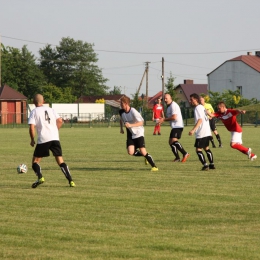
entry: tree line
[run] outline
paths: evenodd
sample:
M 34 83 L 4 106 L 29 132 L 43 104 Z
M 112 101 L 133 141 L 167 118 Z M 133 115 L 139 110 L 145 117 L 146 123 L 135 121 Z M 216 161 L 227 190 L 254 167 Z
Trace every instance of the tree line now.
M 102 75 L 102 71 L 97 65 L 98 60 L 97 55 L 93 49 L 93 45 L 79 40 L 77 41 L 71 38 L 62 38 L 58 46 L 53 47 L 49 44 L 39 50 L 39 59 L 28 50 L 26 44 L 20 49 L 1 44 L 1 68 L 2 84 L 6 84 L 15 89 L 27 97 L 30 102 L 36 93 L 42 93 L 46 101 L 52 103 L 73 103 L 83 95 L 94 95 L 121 94 L 121 88 L 116 86 L 111 91 L 106 84 L 108 80 Z

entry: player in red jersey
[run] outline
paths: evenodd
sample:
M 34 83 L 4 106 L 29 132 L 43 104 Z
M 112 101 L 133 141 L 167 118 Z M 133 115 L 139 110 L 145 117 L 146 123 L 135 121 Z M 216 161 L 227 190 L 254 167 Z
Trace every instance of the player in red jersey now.
M 157 103 L 154 105 L 153 110 L 152 121 L 155 121 L 156 122 L 156 126 L 155 124 L 153 135 L 156 135 L 156 132 L 158 132 L 158 135 L 161 135 L 160 129 L 160 125 L 159 120 L 160 118 L 164 118 L 164 109 L 162 105 L 161 104 L 161 98 L 158 98 Z
M 230 144 L 231 148 L 236 149 L 245 154 L 249 156 L 247 157 L 252 161 L 257 158 L 257 155 L 253 154 L 251 148 L 248 148 L 242 145 L 242 127 L 238 124 L 236 116 L 239 114 L 245 114 L 246 112 L 245 110 L 227 109 L 225 103 L 221 101 L 221 102 L 218 103 L 218 111 L 213 113 L 208 113 L 209 116 L 219 118 L 223 123 L 229 132 L 231 132 L 231 139 Z

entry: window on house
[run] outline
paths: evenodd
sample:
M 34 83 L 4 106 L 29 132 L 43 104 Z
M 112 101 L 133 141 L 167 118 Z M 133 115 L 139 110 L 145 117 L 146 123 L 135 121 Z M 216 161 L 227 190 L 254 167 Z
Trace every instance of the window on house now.
M 239 90 L 241 97 L 242 95 L 242 86 L 237 86 L 237 89 Z

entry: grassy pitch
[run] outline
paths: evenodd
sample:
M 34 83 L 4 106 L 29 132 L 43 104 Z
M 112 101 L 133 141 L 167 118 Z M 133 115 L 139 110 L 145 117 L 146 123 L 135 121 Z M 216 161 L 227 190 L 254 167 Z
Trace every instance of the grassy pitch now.
M 159 168 L 158 172 L 150 172 L 150 166 L 145 165 L 143 157 L 131 157 L 126 153 L 125 144 L 126 135 L 120 135 L 118 127 L 106 128 L 63 128 L 60 132 L 64 160 L 69 165 L 76 187 L 71 189 L 52 156 L 42 160 L 41 165 L 45 183 L 32 190 L 31 185 L 36 179 L 31 167 L 31 160 L 33 149 L 30 145 L 28 129 L 0 129 L 0 157 L 1 163 L 0 186 L 0 210 L 1 214 L 0 235 L 0 259 L 155 259 L 242 259 L 260 259 L 260 169 L 259 128 L 251 127 L 244 127 L 243 138 L 244 145 L 251 148 L 259 157 L 256 161 L 250 162 L 246 156 L 229 147 L 230 134 L 223 126 L 218 129 L 225 147 L 212 149 L 217 170 L 203 172 L 194 148 L 194 137 L 187 136 L 191 127 L 186 126 L 180 142 L 191 155 L 185 163 L 172 163 L 173 156 L 168 143 L 170 126 L 162 126 L 162 136 L 152 136 L 153 127 L 145 127 L 146 146 Z M 29 169 L 26 174 L 17 175 L 16 168 L 19 163 L 25 163 Z

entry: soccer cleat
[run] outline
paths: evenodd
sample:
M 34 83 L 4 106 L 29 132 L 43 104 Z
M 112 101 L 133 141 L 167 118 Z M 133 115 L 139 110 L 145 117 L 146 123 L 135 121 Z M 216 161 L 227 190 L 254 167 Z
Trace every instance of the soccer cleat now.
M 186 153 L 181 162 L 183 163 L 186 162 L 186 161 L 190 155 L 189 153 Z
M 156 135 L 156 133 L 153 133 L 153 135 Z
M 252 151 L 250 147 L 247 152 L 248 158 L 249 159 L 251 159 L 251 151 Z
M 212 144 L 212 148 L 216 148 L 215 144 Z
M 209 167 L 209 169 L 216 169 L 214 165 L 215 164 L 210 164 Z
M 208 165 L 204 165 L 201 170 L 204 171 L 208 171 L 209 170 L 209 166 Z
M 43 177 L 37 180 L 37 181 L 32 184 L 32 188 L 35 188 L 39 185 L 43 183 L 45 182 L 43 181 L 45 181 Z
M 72 181 L 70 181 L 69 185 L 70 183 L 70 187 L 75 187 L 76 186 L 74 182 Z
M 145 165 L 148 165 L 149 163 L 147 159 L 145 157 Z
M 153 172 L 158 171 L 158 168 L 156 167 L 152 167 L 151 171 Z
M 222 144 L 219 144 L 219 148 L 223 148 Z
M 159 135 L 161 135 L 160 131 L 158 134 Z
M 172 162 L 180 162 L 180 159 L 175 158 Z
M 253 154 L 251 154 L 250 160 L 253 161 L 257 158 L 257 155 Z

